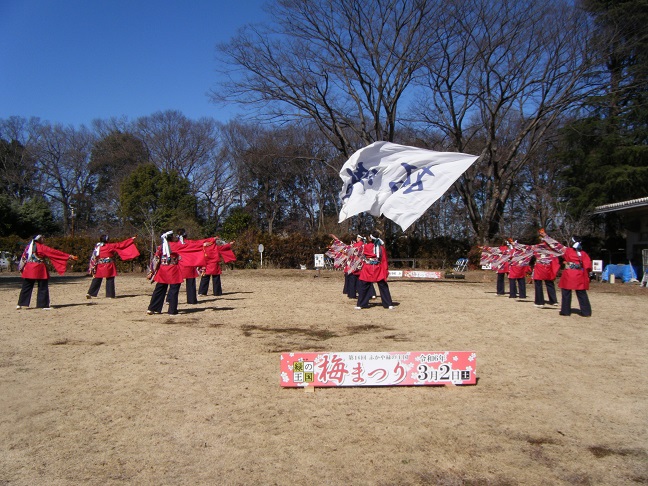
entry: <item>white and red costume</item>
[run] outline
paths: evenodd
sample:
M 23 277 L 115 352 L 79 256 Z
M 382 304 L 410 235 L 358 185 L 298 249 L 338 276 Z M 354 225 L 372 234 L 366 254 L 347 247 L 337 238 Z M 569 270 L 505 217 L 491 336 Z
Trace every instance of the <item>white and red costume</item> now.
M 361 309 L 368 306 L 371 295 L 370 289 L 373 283 L 377 283 L 383 307 L 391 309 L 393 304 L 387 281 L 388 275 L 388 257 L 382 241 L 378 238 L 370 237 L 372 242 L 363 244 L 362 248 L 364 261 L 358 279 L 358 301 L 355 309 Z
M 167 237 L 173 233 L 169 232 L 164 234 L 162 238 L 163 242 L 157 249 L 155 254 L 151 277 L 156 284 L 148 309 L 148 313 L 161 313 L 167 291 L 169 289 L 168 301 L 169 305 L 168 314 L 177 314 L 178 296 L 180 285 L 184 279 L 179 263 L 180 259 L 184 260 L 185 265 L 195 267 L 205 266 L 204 246 L 215 240 L 213 238 L 209 239 L 205 243 L 191 242 L 184 244 L 173 241 L 167 241 Z
M 543 233 L 542 239 L 551 249 L 562 255 L 564 263 L 564 268 L 558 285 L 561 289 L 561 309 L 560 314 L 567 316 L 571 314 L 571 300 L 572 290 L 576 292 L 582 316 L 589 317 L 593 314 L 587 293 L 589 289 L 590 283 L 589 274 L 592 269 L 592 261 L 588 254 L 581 249 L 580 242 L 574 241 L 573 247 L 567 247 Z
M 103 278 L 106 278 L 106 297 L 111 298 L 115 297 L 114 277 L 117 275 L 116 265 L 114 260 L 117 255 L 125 261 L 137 258 L 140 254 L 134 243 L 136 238 L 132 237 L 120 242 L 112 243 L 105 241 L 101 241 L 95 245 L 90 261 L 88 272 L 93 278 L 86 297 L 97 297 L 101 284 Z
M 66 271 L 68 260 L 76 257 L 38 242 L 41 236 L 37 236 L 28 245 L 25 249 L 21 258 L 21 266 L 20 270 L 23 281 L 17 307 L 18 309 L 29 306 L 34 285 L 38 283 L 37 300 L 37 308 L 49 309 L 50 305 L 48 282 L 50 276 L 44 259 L 48 258 L 57 273 L 63 276 Z
M 204 249 L 206 261 L 206 265 L 202 274 L 198 291 L 199 295 L 207 296 L 210 278 L 212 281 L 213 295 L 218 296 L 222 295 L 222 288 L 221 279 L 222 269 L 220 263 L 221 259 L 226 263 L 236 261 L 236 257 L 231 248 L 231 243 L 215 244 Z

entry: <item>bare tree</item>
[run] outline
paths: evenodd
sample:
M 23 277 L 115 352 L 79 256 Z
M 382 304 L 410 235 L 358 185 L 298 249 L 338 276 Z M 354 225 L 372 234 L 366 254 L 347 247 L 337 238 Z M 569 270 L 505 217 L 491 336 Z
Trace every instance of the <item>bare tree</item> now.
M 177 111 L 172 110 L 163 112 L 158 112 L 150 116 L 139 118 L 134 125 L 134 134 L 138 136 L 145 145 L 149 153 L 149 158 L 159 169 L 167 172 L 175 171 L 181 176 L 191 182 L 197 192 L 194 182 L 196 176 L 203 165 L 209 165 L 214 151 L 218 143 L 218 123 L 210 118 L 203 118 L 197 121 L 189 119 Z
M 46 197 L 58 203 L 59 215 L 66 231 L 73 228 L 69 218 L 76 214 L 86 225 L 90 223 L 93 209 L 92 196 L 94 181 L 90 168 L 90 158 L 95 136 L 86 128 L 65 127 L 58 125 L 44 125 L 40 128 L 38 143 L 35 151 L 35 155 L 38 161 L 38 170 L 42 177 L 41 190 Z
M 231 160 L 227 156 L 226 152 L 222 146 L 218 150 L 211 151 L 204 163 L 198 168 L 194 177 L 194 182 L 201 207 L 202 216 L 211 223 L 211 227 L 218 227 L 222 216 L 235 204 L 238 193 L 235 174 L 232 168 Z
M 27 118 L 13 116 L 6 119 L 0 120 L 0 140 L 5 141 L 5 146 L 0 155 L 0 182 L 4 185 L 2 189 L 12 196 L 21 205 L 38 192 L 38 183 L 39 175 L 36 169 L 35 150 L 40 131 L 41 121 L 37 118 Z
M 414 120 L 421 120 L 429 130 L 442 138 L 443 148 L 482 155 L 479 160 L 455 185 L 464 202 L 474 231 L 479 241 L 484 242 L 492 239 L 499 231 L 506 204 L 517 181 L 517 175 L 528 164 L 533 162 L 535 154 L 544 142 L 548 130 L 590 92 L 592 62 L 588 52 L 588 18 L 570 2 L 555 0 L 544 2 L 505 0 L 498 2 L 487 0 L 458 0 L 446 3 L 446 8 L 440 12 L 435 30 L 435 47 L 428 58 L 426 76 L 421 84 L 426 90 L 413 113 Z
M 276 22 L 271 26 L 246 26 L 229 43 L 218 45 L 222 69 L 231 79 L 219 89 L 212 92 L 213 100 L 223 102 L 235 101 L 260 107 L 273 119 L 307 119 L 313 122 L 326 137 L 346 158 L 358 148 L 378 140 L 394 141 L 399 103 L 428 53 L 433 48 L 426 26 L 436 15 L 434 7 L 442 2 L 422 0 L 278 0 L 269 11 Z

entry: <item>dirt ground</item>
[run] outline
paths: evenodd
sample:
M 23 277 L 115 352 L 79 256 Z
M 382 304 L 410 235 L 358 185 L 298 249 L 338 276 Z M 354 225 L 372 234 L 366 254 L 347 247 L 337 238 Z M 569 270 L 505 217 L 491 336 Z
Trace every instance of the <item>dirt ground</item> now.
M 332 271 L 294 270 L 230 270 L 223 273 L 223 297 L 203 297 L 197 306 L 186 305 L 182 286 L 179 316 L 145 315 L 152 287 L 141 274 L 117 276 L 117 299 L 100 298 L 85 300 L 89 278 L 77 273 L 50 279 L 52 310 L 15 309 L 21 279 L 15 274 L 0 278 L 0 485 L 187 485 L 318 484 L 337 485 L 623 485 L 648 483 L 648 289 L 631 284 L 594 283 L 589 293 L 593 309 L 592 318 L 559 316 L 557 308 L 538 309 L 533 306 L 531 287 L 527 301 L 495 297 L 494 273 L 469 272 L 464 280 L 411 281 L 390 279 L 390 289 L 397 306 L 391 311 L 377 305 L 359 312 L 342 293 L 342 273 Z M 440 351 L 475 350 L 478 385 L 457 387 L 389 387 L 319 388 L 313 393 L 280 386 L 279 355 L 291 351 Z

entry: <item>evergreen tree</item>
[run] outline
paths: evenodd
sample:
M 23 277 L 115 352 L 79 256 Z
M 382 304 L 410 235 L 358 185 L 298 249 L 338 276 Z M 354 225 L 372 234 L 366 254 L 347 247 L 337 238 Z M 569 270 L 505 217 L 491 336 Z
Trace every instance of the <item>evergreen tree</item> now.
M 585 109 L 587 116 L 569 123 L 563 131 L 561 158 L 565 166 L 563 176 L 568 187 L 565 195 L 569 200 L 573 215 L 580 215 L 597 205 L 622 201 L 647 196 L 648 181 L 648 0 L 589 0 L 584 4 L 592 14 L 597 25 L 596 43 L 601 62 L 602 74 L 606 78 L 605 89 L 599 96 L 589 99 Z
M 148 233 L 154 242 L 162 230 L 172 229 L 181 226 L 187 228 L 191 226 L 196 226 L 197 212 L 197 199 L 191 194 L 189 182 L 174 171 L 168 172 L 158 170 L 154 164 L 144 164 L 137 167 L 124 181 L 121 186 L 120 201 L 121 213 L 123 217 L 135 227 Z

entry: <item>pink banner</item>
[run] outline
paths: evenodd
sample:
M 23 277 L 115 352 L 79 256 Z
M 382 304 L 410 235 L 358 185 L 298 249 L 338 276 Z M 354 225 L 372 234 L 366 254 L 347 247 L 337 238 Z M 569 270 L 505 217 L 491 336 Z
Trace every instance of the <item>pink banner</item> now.
M 420 278 L 435 279 L 439 279 L 443 278 L 443 273 L 438 271 L 425 271 L 407 270 L 403 270 L 403 277 L 408 278 Z
M 285 353 L 280 356 L 281 387 L 388 386 L 439 385 L 476 385 L 476 353 L 472 351 L 446 351 L 444 352 L 383 352 L 319 353 Z

